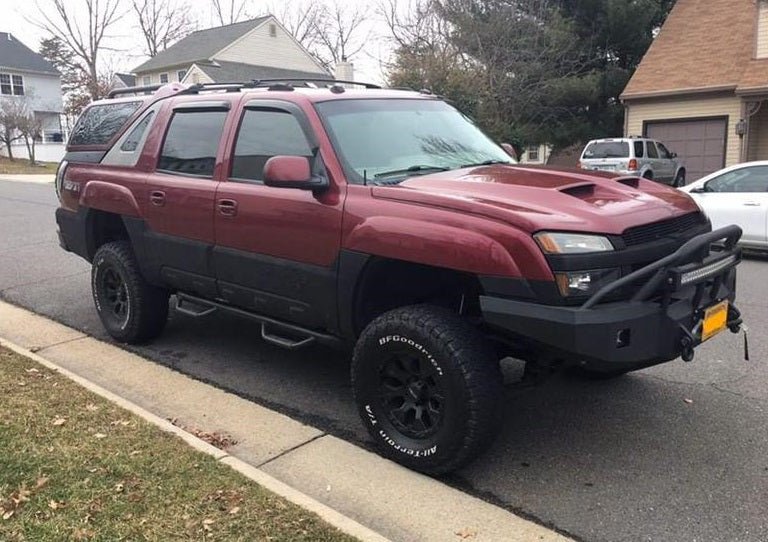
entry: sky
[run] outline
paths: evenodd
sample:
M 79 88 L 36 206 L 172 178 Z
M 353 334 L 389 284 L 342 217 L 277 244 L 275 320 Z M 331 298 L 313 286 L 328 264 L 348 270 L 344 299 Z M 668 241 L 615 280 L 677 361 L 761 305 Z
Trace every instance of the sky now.
M 363 50 L 350 60 L 355 64 L 355 80 L 377 83 L 384 83 L 383 63 L 389 56 L 391 48 L 386 37 L 386 25 L 373 14 L 373 0 L 339 0 L 339 3 L 352 8 L 358 7 L 370 14 L 361 28 L 360 35 L 367 38 Z M 46 33 L 31 22 L 40 17 L 40 9 L 45 10 L 49 0 L 0 0 L 0 32 L 9 32 L 33 50 L 37 50 L 41 39 L 46 38 Z M 109 53 L 105 59 L 106 68 L 119 72 L 129 72 L 148 58 L 142 55 L 141 37 L 134 19 L 127 15 L 115 25 L 109 45 L 119 50 L 114 53 Z M 197 15 L 201 29 L 214 26 L 210 0 L 187 0 Z M 283 2 L 288 2 L 293 0 L 245 0 L 248 13 L 254 17 L 270 11 L 277 11 Z M 66 0 L 67 4 L 71 3 L 76 6 L 83 3 L 82 0 Z M 126 10 L 130 5 L 130 0 L 123 0 Z

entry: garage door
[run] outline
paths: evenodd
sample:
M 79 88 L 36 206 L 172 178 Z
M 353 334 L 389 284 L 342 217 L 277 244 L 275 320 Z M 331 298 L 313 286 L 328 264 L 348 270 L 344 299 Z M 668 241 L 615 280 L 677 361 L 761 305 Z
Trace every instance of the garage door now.
M 684 121 L 655 121 L 647 122 L 645 128 L 645 136 L 660 141 L 671 151 L 677 153 L 684 163 L 687 170 L 687 182 L 691 182 L 720 169 L 725 166 L 725 154 L 727 127 L 727 119 L 721 118 Z

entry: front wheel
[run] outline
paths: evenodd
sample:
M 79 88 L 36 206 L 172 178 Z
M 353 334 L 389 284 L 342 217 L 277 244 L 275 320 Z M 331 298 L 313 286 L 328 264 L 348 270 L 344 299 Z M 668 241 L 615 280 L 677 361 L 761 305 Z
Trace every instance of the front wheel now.
M 167 291 L 150 285 L 143 278 L 130 245 L 127 241 L 117 241 L 103 244 L 95 254 L 92 265 L 92 293 L 98 314 L 107 332 L 117 341 L 127 343 L 140 343 L 150 340 L 160 334 L 167 321 L 169 295 Z
M 677 173 L 673 182 L 673 187 L 677 187 L 677 188 L 685 186 L 686 182 L 685 176 L 685 172 L 681 171 Z
M 476 329 L 457 315 L 445 309 L 428 306 L 411 306 L 393 310 L 381 316 L 368 325 L 360 337 L 355 348 L 352 365 L 352 384 L 360 415 L 364 424 L 383 455 L 412 469 L 431 474 L 440 474 L 454 470 L 474 459 L 490 444 L 497 431 L 503 384 L 498 360 L 493 350 Z

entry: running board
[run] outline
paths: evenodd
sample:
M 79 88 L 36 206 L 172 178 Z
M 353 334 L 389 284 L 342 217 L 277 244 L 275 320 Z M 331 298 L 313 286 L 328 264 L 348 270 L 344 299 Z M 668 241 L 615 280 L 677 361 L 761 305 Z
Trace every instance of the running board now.
M 287 349 L 295 349 L 317 343 L 338 348 L 344 347 L 343 341 L 337 337 L 282 321 L 238 308 L 222 303 L 205 299 L 182 293 L 177 293 L 176 310 L 183 314 L 193 317 L 200 317 L 208 315 L 219 309 L 239 316 L 253 320 L 261 324 L 261 336 L 263 340 L 271 344 Z

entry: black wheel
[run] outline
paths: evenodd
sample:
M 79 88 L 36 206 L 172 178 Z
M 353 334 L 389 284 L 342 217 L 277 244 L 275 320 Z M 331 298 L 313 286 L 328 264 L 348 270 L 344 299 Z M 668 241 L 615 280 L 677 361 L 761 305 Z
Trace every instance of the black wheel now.
M 169 293 L 165 290 L 151 286 L 141 276 L 132 250 L 128 241 L 117 241 L 102 245 L 95 254 L 92 265 L 92 293 L 98 314 L 107 332 L 118 341 L 128 343 L 140 343 L 150 340 L 160 334 L 167 320 Z
M 685 186 L 686 182 L 685 177 L 685 172 L 683 171 L 679 171 L 676 175 L 674 180 L 673 183 L 673 187 L 681 187 Z
M 653 173 L 649 171 L 647 171 L 641 176 L 644 178 L 649 180 L 653 180 Z
M 430 474 L 440 474 L 454 470 L 472 460 L 489 445 L 497 431 L 503 385 L 498 359 L 491 347 L 474 327 L 447 309 L 428 306 L 412 306 L 393 310 L 374 320 L 362 333 L 355 348 L 352 365 L 352 381 L 355 397 L 362 420 L 383 455 L 413 469 Z

